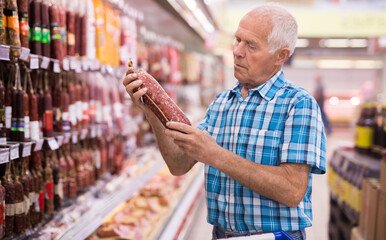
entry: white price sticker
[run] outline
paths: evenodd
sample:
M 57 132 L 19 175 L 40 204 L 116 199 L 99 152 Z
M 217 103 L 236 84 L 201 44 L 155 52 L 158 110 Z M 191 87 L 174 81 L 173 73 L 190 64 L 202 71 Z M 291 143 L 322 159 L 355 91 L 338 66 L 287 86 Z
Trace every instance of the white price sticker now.
M 68 71 L 70 70 L 70 63 L 68 59 L 66 58 L 64 58 L 63 61 L 63 70 Z
M 89 60 L 85 59 L 82 59 L 82 65 L 83 71 L 88 71 L 89 69 L 90 63 L 89 65 Z
M 88 131 L 88 129 L 82 129 L 81 132 L 80 139 L 83 140 L 87 137 Z
M 36 152 L 36 151 L 40 151 L 42 148 L 44 141 L 44 139 L 40 139 L 36 140 L 35 146 L 33 151 Z
M 3 149 L 5 150 L 0 150 L 0 164 L 6 163 L 9 162 L 9 150 L 7 149 Z
M 55 138 L 50 138 L 46 141 L 48 141 L 48 144 L 51 150 L 57 150 L 59 147 L 57 142 Z
M 97 134 L 96 133 L 96 125 L 95 127 L 94 125 L 90 127 L 90 136 L 91 138 L 95 138 Z
M 26 157 L 31 155 L 31 147 L 32 143 L 26 143 L 21 146 L 23 146 L 22 157 Z
M 37 55 L 32 55 L 31 53 L 30 58 L 30 69 L 38 69 L 39 67 L 39 59 Z
M 64 138 L 64 136 L 62 135 L 57 135 L 56 138 L 57 143 L 59 147 L 62 146 Z
M 8 61 L 10 60 L 9 55 L 10 50 L 10 46 L 4 45 L 0 45 L 0 60 L 4 60 Z
M 41 66 L 39 66 L 43 69 L 48 69 L 49 64 L 50 62 L 50 58 L 44 57 L 42 57 L 42 59 Z
M 30 49 L 22 47 L 21 48 L 21 54 L 19 58 L 22 60 L 27 61 L 30 53 Z
M 64 144 L 70 143 L 69 142 L 69 141 L 71 137 L 71 132 L 68 132 L 64 133 L 63 145 Z
M 76 70 L 78 66 L 78 61 L 75 59 L 71 59 L 70 64 L 71 71 L 72 70 Z
M 78 143 L 78 132 L 77 131 L 73 131 L 72 134 L 72 143 L 74 144 Z
M 19 145 L 17 146 L 11 147 L 10 150 L 10 159 L 13 160 L 19 158 Z
M 59 61 L 55 60 L 53 64 L 53 71 L 56 73 L 60 73 L 60 65 Z

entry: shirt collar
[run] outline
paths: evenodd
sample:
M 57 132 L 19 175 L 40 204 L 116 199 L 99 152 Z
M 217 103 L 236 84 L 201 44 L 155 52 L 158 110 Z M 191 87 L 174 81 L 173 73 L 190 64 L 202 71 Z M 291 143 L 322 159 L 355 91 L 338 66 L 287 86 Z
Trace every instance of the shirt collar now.
M 268 101 L 272 100 L 278 90 L 284 86 L 286 81 L 286 80 L 283 72 L 281 68 L 276 74 L 267 81 L 261 85 L 253 89 L 248 90 L 248 95 L 249 95 L 255 92 L 259 92 L 259 93 L 264 99 Z M 242 83 L 241 85 L 238 81 L 230 92 L 228 99 L 229 99 L 235 95 L 240 95 L 241 97 Z

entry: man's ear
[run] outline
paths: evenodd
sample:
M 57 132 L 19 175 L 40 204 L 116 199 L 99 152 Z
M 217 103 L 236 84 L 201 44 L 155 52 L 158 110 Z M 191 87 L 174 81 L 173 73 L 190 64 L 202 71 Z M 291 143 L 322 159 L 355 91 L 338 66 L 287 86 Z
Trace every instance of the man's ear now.
M 289 58 L 290 54 L 290 49 L 285 47 L 286 48 L 282 48 L 280 49 L 275 53 L 277 54 L 277 58 L 275 64 L 275 65 L 279 65 L 277 66 L 284 64 L 285 61 Z

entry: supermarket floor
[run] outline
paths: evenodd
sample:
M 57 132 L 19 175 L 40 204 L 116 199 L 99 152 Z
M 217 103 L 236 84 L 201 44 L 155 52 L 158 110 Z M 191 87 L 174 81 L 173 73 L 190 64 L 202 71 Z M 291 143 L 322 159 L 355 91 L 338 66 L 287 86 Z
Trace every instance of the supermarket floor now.
M 328 240 L 329 203 L 329 193 L 327 179 L 327 174 L 323 175 L 314 175 L 313 180 L 313 226 L 306 229 L 307 235 L 307 239 L 312 240 Z M 183 238 L 183 239 L 194 240 L 202 240 L 211 239 L 212 226 L 206 222 L 206 216 L 207 212 L 203 194 L 202 193 L 199 204 L 201 205 L 195 213 L 194 220 L 189 229 Z M 327 139 L 327 164 L 334 150 L 337 146 L 353 139 L 353 133 L 348 129 L 344 128 L 335 129 Z

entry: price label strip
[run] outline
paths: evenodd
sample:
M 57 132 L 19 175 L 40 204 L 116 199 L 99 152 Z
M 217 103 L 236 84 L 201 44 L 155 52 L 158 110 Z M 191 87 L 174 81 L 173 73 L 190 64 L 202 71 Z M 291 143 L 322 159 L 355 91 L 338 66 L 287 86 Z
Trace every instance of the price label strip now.
M 61 71 L 60 68 L 60 64 L 58 60 L 54 60 L 53 63 L 53 72 L 58 73 L 62 72 Z
M 47 141 L 49 146 L 51 150 L 55 150 L 59 149 L 59 146 L 55 138 L 48 138 Z
M 30 53 L 30 49 L 22 47 L 21 48 L 21 54 L 19 58 L 20 59 L 24 61 L 27 61 Z
M 73 131 L 72 134 L 72 143 L 74 144 L 78 143 L 78 131 Z
M 64 138 L 64 136 L 62 135 L 58 135 L 54 138 L 56 138 L 57 143 L 59 147 L 62 146 Z
M 36 140 L 35 146 L 33 150 L 34 152 L 39 151 L 41 150 L 44 142 L 44 139 L 38 139 L 40 140 Z
M 65 58 L 63 60 L 63 70 L 68 71 L 70 70 L 70 64 L 69 59 Z
M 13 160 L 19 158 L 19 146 L 12 146 L 10 149 L 10 160 Z
M 0 156 L 0 164 L 6 163 L 9 162 L 9 157 L 10 153 L 8 149 L 1 151 Z
M 65 134 L 64 132 L 63 144 L 65 144 L 69 143 L 71 136 L 72 135 L 71 132 L 66 132 Z
M 9 61 L 10 59 L 9 54 L 10 50 L 10 46 L 4 45 L 0 45 L 0 60 L 2 60 Z
M 31 155 L 31 153 L 32 143 L 24 143 L 26 144 L 22 144 L 23 148 L 22 155 L 22 157 L 26 157 Z
M 50 58 L 44 57 L 42 57 L 42 59 L 41 66 L 39 66 L 43 69 L 48 69 L 49 64 L 50 62 Z
M 39 69 L 39 60 L 38 55 L 35 55 L 31 54 L 30 57 L 30 69 Z
M 88 131 L 88 129 L 82 129 L 81 132 L 80 139 L 83 140 L 87 137 Z

